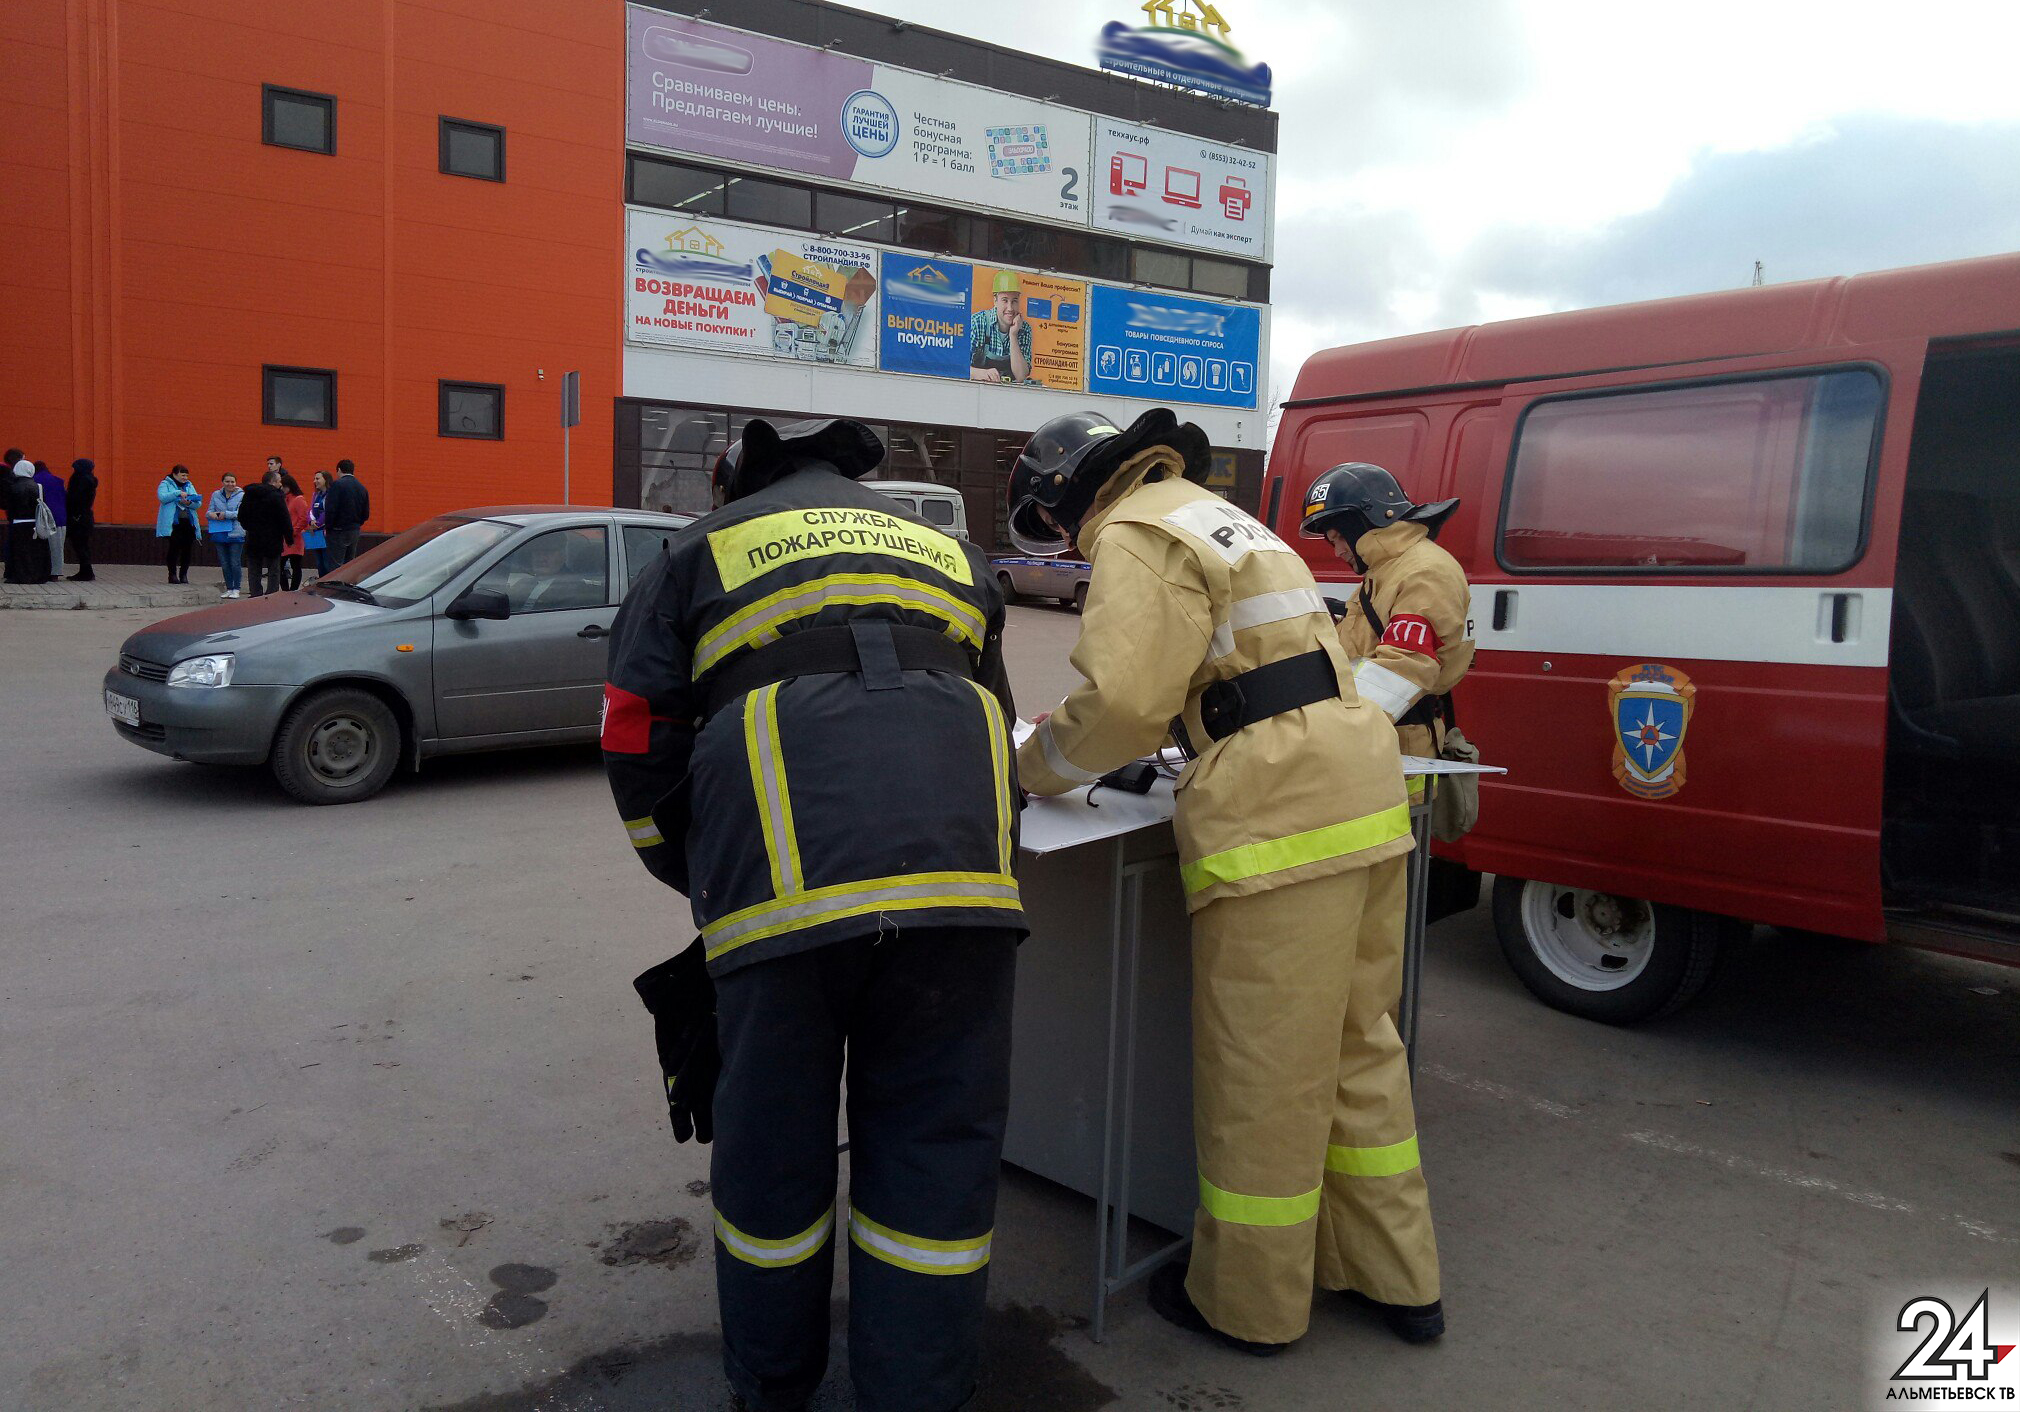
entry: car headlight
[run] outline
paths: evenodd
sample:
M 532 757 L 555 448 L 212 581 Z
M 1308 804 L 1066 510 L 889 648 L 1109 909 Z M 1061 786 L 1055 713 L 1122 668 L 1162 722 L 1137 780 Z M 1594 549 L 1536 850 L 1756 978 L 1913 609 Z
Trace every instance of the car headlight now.
M 225 687 L 232 682 L 235 658 L 231 653 L 185 659 L 173 665 L 167 678 L 167 685 L 171 687 Z

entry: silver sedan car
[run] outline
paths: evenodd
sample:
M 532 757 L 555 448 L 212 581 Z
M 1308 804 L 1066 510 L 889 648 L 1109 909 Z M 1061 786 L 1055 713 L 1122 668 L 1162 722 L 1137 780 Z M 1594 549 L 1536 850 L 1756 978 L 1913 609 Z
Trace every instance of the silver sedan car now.
M 119 736 L 154 752 L 199 763 L 266 765 L 289 795 L 312 804 L 355 802 L 376 795 L 399 767 L 441 754 L 596 740 L 607 643 L 617 604 L 689 516 L 550 506 L 512 506 L 469 510 L 432 519 L 397 535 L 299 591 L 225 603 L 165 620 L 129 637 L 103 683 L 105 708 Z
M 1053 598 L 1078 610 L 1084 607 L 1091 575 L 1091 563 L 1070 557 L 995 556 L 990 559 L 1006 602 L 1015 603 L 1024 598 Z

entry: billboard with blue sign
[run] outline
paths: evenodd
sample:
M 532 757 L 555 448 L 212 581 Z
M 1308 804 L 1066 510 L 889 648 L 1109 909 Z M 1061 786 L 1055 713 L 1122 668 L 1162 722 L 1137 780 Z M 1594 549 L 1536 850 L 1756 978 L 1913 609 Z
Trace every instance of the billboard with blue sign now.
M 1261 318 L 1257 308 L 1204 301 L 1155 291 L 1095 285 L 1091 291 L 1087 388 L 1090 393 L 1240 408 L 1256 407 Z
M 970 370 L 969 322 L 972 266 L 966 262 L 941 260 L 887 251 L 880 256 L 884 295 L 878 364 L 887 371 L 966 379 Z

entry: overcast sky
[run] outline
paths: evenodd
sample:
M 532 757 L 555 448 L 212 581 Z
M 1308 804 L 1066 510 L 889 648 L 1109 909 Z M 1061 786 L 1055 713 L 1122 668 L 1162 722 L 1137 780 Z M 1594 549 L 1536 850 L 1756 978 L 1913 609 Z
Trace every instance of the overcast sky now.
M 1318 348 L 1490 319 L 1748 285 L 1757 259 L 1773 283 L 2020 249 L 2020 0 L 1761 0 L 1659 5 L 1597 0 L 1216 0 L 1246 58 L 1272 65 L 1280 123 L 1271 391 L 1288 397 L 1298 365 Z M 852 0 L 863 8 L 1092 66 L 1095 34 L 1107 19 L 1142 22 L 1131 0 L 1038 0 L 955 6 L 943 0 Z

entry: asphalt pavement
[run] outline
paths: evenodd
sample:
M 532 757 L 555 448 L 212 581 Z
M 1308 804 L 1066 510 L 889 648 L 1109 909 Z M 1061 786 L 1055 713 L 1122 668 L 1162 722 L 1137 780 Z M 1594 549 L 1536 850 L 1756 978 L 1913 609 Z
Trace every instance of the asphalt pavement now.
M 119 741 L 102 715 L 98 682 L 123 637 L 156 614 L 111 611 L 0 614 L 0 1271 L 0 1407 L 682 1409 L 724 1406 L 713 1305 L 706 1150 L 671 1142 L 634 975 L 687 940 L 686 907 L 635 864 L 591 751 L 548 751 L 442 761 L 359 807 L 294 806 L 263 773 L 178 765 Z M 1450 1333 L 1439 1345 L 1408 1349 L 1332 1299 L 1287 1356 L 1255 1361 L 1171 1330 L 1131 1291 L 1114 1306 L 1105 1345 L 1086 1337 L 1093 1229 L 1088 1200 L 1007 1171 L 991 1276 L 990 1359 L 980 1412 L 1319 1408 L 1848 1407 L 1872 1397 L 1870 1331 L 1924 1285 L 2020 1284 L 2020 986 L 2011 972 L 1929 954 L 1763 935 L 1730 955 L 1712 992 L 1686 1013 L 1638 1030 L 1608 1030 L 1534 1003 L 1501 961 L 1485 907 L 1432 929 L 1417 1106 L 1444 1267 Z M 1071 612 L 1013 608 L 1008 651 L 1026 715 L 1070 685 Z M 823 1412 L 851 1407 L 839 1345 Z

